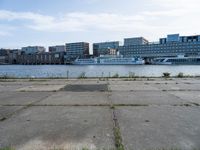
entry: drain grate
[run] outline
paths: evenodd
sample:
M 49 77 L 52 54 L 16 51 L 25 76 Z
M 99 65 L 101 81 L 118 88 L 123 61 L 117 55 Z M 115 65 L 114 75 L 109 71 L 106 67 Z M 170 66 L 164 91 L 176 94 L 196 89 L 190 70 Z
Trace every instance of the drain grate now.
M 63 88 L 60 90 L 64 91 L 79 92 L 92 92 L 97 91 L 101 92 L 108 91 L 108 87 L 107 84 L 83 84 L 79 85 L 78 84 L 74 85 L 67 85 Z

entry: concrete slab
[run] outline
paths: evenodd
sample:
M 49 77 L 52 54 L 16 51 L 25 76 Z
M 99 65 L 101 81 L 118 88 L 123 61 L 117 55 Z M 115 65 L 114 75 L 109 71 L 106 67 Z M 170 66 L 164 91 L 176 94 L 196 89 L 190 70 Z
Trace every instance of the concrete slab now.
M 66 79 L 33 79 L 26 82 L 32 85 L 61 85 L 69 83 L 68 82 L 68 80 Z
M 19 114 L 11 118 L 0 123 L 0 148 L 12 145 L 17 150 L 53 149 L 64 149 L 69 150 L 74 149 L 78 149 L 82 150 L 83 148 L 92 149 L 114 149 L 114 146 L 112 126 L 113 124 L 110 110 L 106 107 L 65 107 L 61 106 L 45 107 L 41 107 L 37 106 L 24 110 Z
M 175 79 L 177 80 L 161 80 L 149 81 L 145 81 L 145 83 L 154 84 L 172 84 L 181 83 L 181 80 Z
M 41 100 L 47 97 L 52 95 L 52 93 L 50 92 L 0 92 L 0 105 L 27 105 L 31 103 L 35 102 L 39 100 Z
M 200 92 L 198 91 L 170 91 L 169 93 L 178 97 L 188 102 L 195 103 L 199 104 L 200 106 Z
M 120 85 L 112 84 L 110 85 L 109 86 L 109 90 L 114 91 L 159 91 L 161 90 L 157 88 L 150 85 L 133 84 L 122 84 Z
M 0 92 L 14 91 L 18 90 L 17 89 L 25 87 L 25 85 L 21 84 L 15 84 L 11 85 L 9 84 L 7 85 L 0 85 Z
M 116 91 L 111 93 L 110 98 L 112 102 L 112 103 L 117 104 L 133 104 L 144 105 L 142 104 L 149 105 L 168 105 L 177 104 L 181 104 L 185 103 L 185 101 L 179 98 L 174 95 L 170 94 L 166 92 L 160 91 L 142 91 L 126 92 L 122 92 L 120 91 L 116 92 Z
M 60 80 L 54 79 L 15 79 L 11 80 L 6 81 L 8 80 L 6 80 L 3 82 L 2 83 L 0 79 L 0 85 L 23 85 L 24 87 L 34 85 L 61 85 L 71 83 L 71 82 L 66 79 L 58 79 Z
M 192 91 L 200 91 L 200 84 L 189 84 L 185 83 L 187 84 L 179 84 L 179 85 L 181 89 L 183 85 L 183 89 L 184 89 Z
M 139 150 L 160 149 L 165 148 L 163 149 L 168 149 L 177 148 L 183 150 L 188 150 L 199 149 L 200 145 L 199 141 L 200 137 L 200 112 L 199 107 L 184 107 L 162 106 L 151 106 L 147 107 L 117 107 L 117 116 L 119 123 L 124 144 L 126 149 L 130 150 L 135 149 Z
M 180 86 L 177 85 L 179 84 L 172 84 L 165 83 L 161 84 L 156 84 L 152 85 L 152 86 L 157 88 L 163 91 L 168 91 L 169 90 L 174 91 L 172 90 L 176 91 L 181 90 Z M 182 88 L 183 88 L 183 87 L 182 86 Z
M 23 108 L 23 106 L 0 106 L 0 120 L 2 120 L 8 117 L 17 111 Z
M 159 84 L 153 85 L 153 86 L 162 90 L 177 91 L 200 91 L 200 84 L 189 84 L 177 83 L 175 84 Z
M 2 82 L 0 78 L 0 85 L 2 86 L 9 85 L 13 86 L 11 85 L 28 85 L 29 82 L 19 81 L 15 79 L 11 80 L 5 80 Z
M 39 91 L 44 92 L 51 92 L 58 91 L 66 85 L 51 85 L 47 84 L 45 85 L 35 85 L 29 86 L 22 88 L 16 90 L 16 91 L 29 92 L 35 92 Z
M 173 83 L 171 84 L 175 83 L 174 84 L 178 81 L 170 80 L 171 81 L 165 80 L 167 81 L 163 80 L 155 80 L 151 81 L 151 79 L 147 80 L 148 79 L 131 79 L 127 78 L 127 79 L 120 80 L 110 81 L 109 82 L 112 86 L 112 84 L 117 85 L 131 85 L 138 84 L 136 85 L 140 84 L 138 85 L 147 84 L 163 84 L 167 83 L 168 84 Z
M 49 97 L 36 104 L 47 105 L 102 105 L 109 104 L 108 97 L 108 93 L 106 92 L 56 92 L 56 93 Z
M 72 80 L 68 80 L 67 83 L 72 84 L 84 84 L 82 85 L 87 84 L 91 84 L 89 85 L 94 84 L 107 84 L 108 81 L 102 81 L 98 79 L 76 79 Z
M 184 78 L 186 79 L 182 78 L 184 79 L 180 79 L 180 82 L 187 84 L 200 84 L 200 78 Z

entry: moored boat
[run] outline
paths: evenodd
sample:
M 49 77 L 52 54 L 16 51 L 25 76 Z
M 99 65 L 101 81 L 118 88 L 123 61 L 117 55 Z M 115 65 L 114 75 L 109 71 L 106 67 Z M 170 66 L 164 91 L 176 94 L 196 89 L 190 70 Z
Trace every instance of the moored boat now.
M 200 65 L 200 56 L 191 56 L 187 57 L 183 56 L 178 56 L 176 57 L 169 57 L 157 58 L 153 60 L 152 64 L 159 65 Z
M 73 63 L 72 61 L 72 64 L 77 65 L 143 65 L 145 63 L 143 59 L 139 58 L 125 58 L 121 56 L 99 56 L 101 57 L 93 58 L 81 59 L 77 58 Z

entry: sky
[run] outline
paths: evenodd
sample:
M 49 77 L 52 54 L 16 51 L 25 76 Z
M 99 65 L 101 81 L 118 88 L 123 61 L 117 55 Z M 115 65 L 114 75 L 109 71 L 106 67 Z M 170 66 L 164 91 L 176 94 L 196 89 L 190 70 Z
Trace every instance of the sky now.
M 200 21 L 199 17 L 200 13 L 200 0 L 0 0 L 0 48 L 20 48 L 24 46 L 30 46 L 38 45 L 46 47 L 56 45 L 62 45 L 66 43 L 83 41 L 92 43 L 94 42 L 115 41 L 119 41 L 123 42 L 123 38 L 138 37 L 142 36 L 152 42 L 157 40 L 162 37 L 166 37 L 169 34 L 181 33 L 179 35 L 189 35 L 200 34 Z

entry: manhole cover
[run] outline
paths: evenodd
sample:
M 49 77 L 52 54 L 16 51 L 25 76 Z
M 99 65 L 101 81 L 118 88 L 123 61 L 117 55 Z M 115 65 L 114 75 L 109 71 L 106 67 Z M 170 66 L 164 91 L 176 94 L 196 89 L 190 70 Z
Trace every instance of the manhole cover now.
M 79 92 L 86 92 L 99 91 L 101 92 L 108 91 L 108 87 L 107 84 L 84 84 L 78 85 L 78 84 L 76 85 L 66 85 L 63 89 L 62 87 L 62 91 L 66 91 Z

